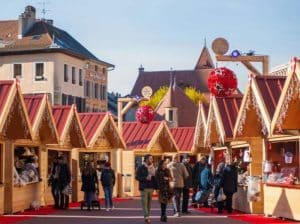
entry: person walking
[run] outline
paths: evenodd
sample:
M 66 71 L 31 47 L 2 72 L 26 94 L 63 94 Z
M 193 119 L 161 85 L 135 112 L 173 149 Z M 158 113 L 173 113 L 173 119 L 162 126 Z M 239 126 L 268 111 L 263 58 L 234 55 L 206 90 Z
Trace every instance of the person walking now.
M 207 198 L 208 200 L 209 193 L 210 193 L 213 186 L 213 178 L 211 170 L 209 164 L 205 162 L 205 166 L 203 170 L 202 170 L 200 174 L 200 179 L 199 188 L 202 193 L 201 200 L 200 198 L 200 203 L 204 203 L 203 204 L 206 208 L 208 205 Z
M 199 186 L 201 181 L 200 180 L 200 174 L 205 167 L 206 161 L 206 157 L 204 156 L 202 157 L 201 157 L 200 161 L 198 161 L 195 165 L 192 170 L 193 187 L 192 204 L 194 204 L 196 207 L 196 202 L 195 198 L 196 194 L 199 190 Z
M 58 183 L 60 194 L 60 203 L 59 205 L 60 209 L 67 209 L 69 206 L 69 190 L 66 190 L 66 188 L 70 188 L 71 180 L 71 174 L 70 169 L 68 164 L 67 159 L 64 155 L 61 155 L 58 159 L 59 172 Z
M 230 162 L 227 162 L 226 166 L 225 166 L 221 180 L 221 187 L 223 187 L 224 194 L 226 195 L 225 203 L 226 205 L 226 209 L 228 213 L 232 213 L 232 197 L 235 192 L 237 192 L 237 179 L 238 175 L 236 166 Z
M 48 180 L 48 183 L 51 187 L 51 191 L 54 201 L 54 208 L 58 209 L 59 207 L 59 200 L 60 194 L 58 182 L 59 175 L 60 169 L 60 167 L 58 163 L 58 158 L 56 155 L 53 159 L 53 161 L 51 167 L 51 172 L 50 176 Z
M 179 154 L 175 154 L 172 159 L 172 161 L 168 166 L 169 170 L 170 169 L 174 182 L 174 195 L 173 199 L 174 211 L 174 215 L 175 217 L 179 217 L 180 216 L 180 212 L 181 196 L 183 190 L 184 184 L 185 179 L 189 176 L 188 172 L 185 167 L 181 162 L 180 164 L 180 156 Z
M 110 162 L 106 162 L 102 171 L 101 176 L 101 181 L 104 192 L 105 198 L 105 203 L 106 211 L 111 211 L 113 208 L 113 202 L 112 198 L 113 190 L 115 183 L 115 173 L 111 166 Z
M 153 192 L 156 187 L 157 184 L 155 176 L 155 168 L 153 164 L 153 159 L 152 155 L 148 154 L 146 154 L 143 161 L 142 165 L 137 168 L 136 175 L 136 179 L 139 183 L 139 189 L 141 193 L 141 201 L 144 215 L 144 219 L 145 223 L 150 223 L 150 213 L 152 198 Z
M 167 159 L 164 159 L 159 162 L 157 171 L 156 172 L 156 177 L 158 185 L 159 193 L 159 200 L 161 208 L 161 216 L 160 221 L 163 222 L 167 222 L 167 219 L 166 210 L 168 202 L 171 200 L 173 195 L 172 190 L 170 187 L 170 182 L 172 179 L 172 177 L 170 171 L 167 167 L 168 163 Z
M 222 213 L 224 205 L 224 201 L 222 200 L 218 200 L 219 193 L 222 186 L 221 187 L 222 176 L 223 178 L 223 173 L 225 165 L 225 163 L 224 162 L 220 162 L 217 167 L 216 170 L 216 174 L 214 175 L 213 182 L 214 188 L 214 192 L 213 192 L 216 203 L 218 209 L 218 213 Z
M 97 190 L 99 193 L 98 183 L 98 179 L 96 171 L 92 165 L 91 162 L 87 162 L 85 166 L 82 171 L 82 177 L 81 175 L 82 180 L 82 184 L 81 191 L 85 192 L 84 193 L 84 199 L 86 203 L 88 212 L 89 211 L 91 211 L 92 202 Z
M 182 205 L 182 212 L 183 214 L 187 214 L 191 212 L 188 211 L 188 206 L 189 198 L 190 188 L 192 188 L 193 184 L 192 171 L 192 167 L 190 163 L 190 156 L 187 154 L 185 154 L 183 159 L 183 163 L 188 173 L 188 177 L 184 180 L 183 194 Z

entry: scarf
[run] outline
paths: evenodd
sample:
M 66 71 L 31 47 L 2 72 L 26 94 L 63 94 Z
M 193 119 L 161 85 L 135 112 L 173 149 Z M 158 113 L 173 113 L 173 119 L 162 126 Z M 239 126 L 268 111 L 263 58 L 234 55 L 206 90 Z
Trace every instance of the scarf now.
M 144 164 L 147 168 L 148 172 L 148 175 L 155 176 L 155 170 L 156 172 L 154 165 L 153 164 L 149 165 L 148 166 L 145 162 Z

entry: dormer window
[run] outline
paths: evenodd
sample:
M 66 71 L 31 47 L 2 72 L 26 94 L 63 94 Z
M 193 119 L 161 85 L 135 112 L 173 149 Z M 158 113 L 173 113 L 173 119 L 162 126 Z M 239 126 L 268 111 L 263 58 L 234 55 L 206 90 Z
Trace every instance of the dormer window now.
M 173 112 L 175 111 L 171 110 L 170 110 L 168 111 L 169 115 L 169 121 L 172 122 L 174 121 L 174 113 Z
M 41 81 L 46 80 L 45 78 L 44 63 L 35 63 L 35 81 Z

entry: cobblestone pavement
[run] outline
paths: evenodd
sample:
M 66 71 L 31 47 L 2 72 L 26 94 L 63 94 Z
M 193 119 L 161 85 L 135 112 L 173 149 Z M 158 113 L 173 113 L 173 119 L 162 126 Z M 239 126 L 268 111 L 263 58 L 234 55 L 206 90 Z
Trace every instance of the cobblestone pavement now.
M 105 211 L 105 209 L 89 211 L 81 210 L 77 207 L 71 208 L 67 210 L 57 210 L 57 212 L 47 215 L 34 215 L 28 219 L 23 221 L 19 221 L 18 223 L 25 224 L 51 224 L 49 223 L 57 224 L 61 223 L 66 224 L 82 224 L 86 223 L 91 224 L 109 224 L 120 223 L 133 224 L 144 223 L 140 201 L 137 199 L 133 199 L 131 200 L 115 203 L 116 208 L 112 211 Z M 226 213 L 217 216 L 199 211 L 191 210 L 190 214 L 179 217 L 173 217 L 172 205 L 168 205 L 168 223 L 177 223 L 196 224 L 203 223 L 212 224 L 216 223 L 229 224 L 240 224 L 247 223 L 240 221 L 231 219 L 227 217 Z M 151 218 L 151 223 L 160 223 L 160 209 L 157 200 L 152 201 Z

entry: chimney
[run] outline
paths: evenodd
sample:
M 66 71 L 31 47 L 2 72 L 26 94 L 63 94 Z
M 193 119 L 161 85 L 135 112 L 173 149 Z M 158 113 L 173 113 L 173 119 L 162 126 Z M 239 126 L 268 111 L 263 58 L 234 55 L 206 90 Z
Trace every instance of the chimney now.
M 20 15 L 18 21 L 18 39 L 22 39 L 22 38 L 29 30 L 34 24 L 36 20 L 36 9 L 32 6 L 28 5 L 30 6 L 26 6 L 25 11 L 25 12 Z
M 139 74 L 143 73 L 144 71 L 144 67 L 141 65 L 140 64 L 139 70 Z

